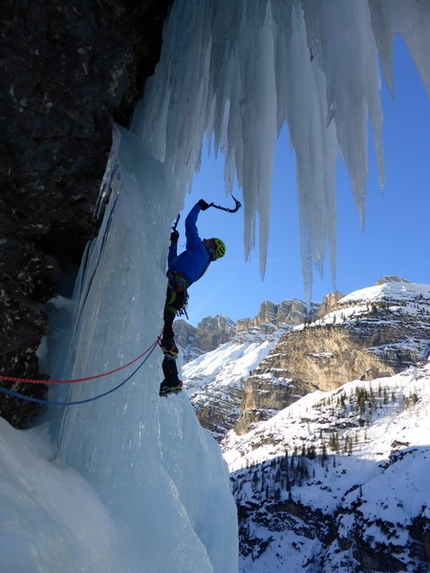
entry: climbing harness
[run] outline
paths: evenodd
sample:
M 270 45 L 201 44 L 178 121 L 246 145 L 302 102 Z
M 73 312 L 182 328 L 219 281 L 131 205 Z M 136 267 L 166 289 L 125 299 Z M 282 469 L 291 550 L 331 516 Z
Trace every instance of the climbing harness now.
M 187 291 L 188 285 L 188 279 L 182 274 L 174 272 L 170 272 L 167 274 L 171 295 L 166 306 L 169 311 L 175 314 L 181 315 L 185 315 L 187 319 L 189 319 L 186 308 L 187 308 L 189 296 Z M 179 302 L 179 309 L 177 307 Z M 176 300 L 176 305 L 174 304 Z
M 124 365 L 113 370 L 100 374 L 84 378 L 64 380 L 39 380 L 13 377 L 0 375 L 0 380 L 3 380 L 22 383 L 43 384 L 64 384 L 77 383 L 96 379 L 108 376 L 120 371 L 130 366 L 145 357 L 135 370 L 119 384 L 113 388 L 91 398 L 75 401 L 63 402 L 40 399 L 24 395 L 17 392 L 0 387 L 0 392 L 18 398 L 28 401 L 34 402 L 45 405 L 51 405 L 68 406 L 82 404 L 97 400 L 112 393 L 124 385 L 133 377 L 149 358 L 152 353 L 158 344 L 158 336 L 156 340 L 152 345 L 136 358 Z
M 184 275 L 175 271 L 170 271 L 167 273 L 167 277 L 171 286 L 172 290 L 178 292 L 184 292 L 188 290 L 189 284 L 188 278 Z

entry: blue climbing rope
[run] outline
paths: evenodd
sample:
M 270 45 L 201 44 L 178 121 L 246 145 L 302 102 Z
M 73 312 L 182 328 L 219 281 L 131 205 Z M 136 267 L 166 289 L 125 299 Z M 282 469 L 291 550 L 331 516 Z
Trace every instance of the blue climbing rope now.
M 44 405 L 70 406 L 74 405 L 78 405 L 95 401 L 112 393 L 127 383 L 138 371 L 148 359 L 158 344 L 154 342 L 154 344 L 144 359 L 128 377 L 115 387 L 105 392 L 91 398 L 80 400 L 67 402 L 46 400 L 24 395 L 2 387 L 0 387 L 0 392 L 18 398 L 28 401 L 38 403 Z M 48 385 L 50 381 L 46 381 Z

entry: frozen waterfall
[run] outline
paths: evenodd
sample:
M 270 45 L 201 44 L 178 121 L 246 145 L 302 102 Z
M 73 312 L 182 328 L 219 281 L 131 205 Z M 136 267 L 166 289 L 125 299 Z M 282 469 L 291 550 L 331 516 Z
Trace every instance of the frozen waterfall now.
M 124 386 L 100 400 L 70 407 L 66 410 L 60 434 L 60 459 L 75 468 L 88 480 L 109 510 L 116 525 L 118 539 L 115 548 L 121 557 L 121 565 L 112 562 L 112 570 L 124 573 L 159 572 L 173 570 L 177 573 L 234 572 L 237 567 L 237 528 L 236 509 L 230 493 L 227 467 L 215 442 L 200 426 L 186 395 L 160 398 L 157 390 L 161 380 L 161 351 L 156 344 L 154 352 L 147 353 L 142 366 Z M 116 126 L 113 147 L 105 182 L 110 187 L 111 195 L 101 231 L 91 246 L 77 286 L 78 295 L 77 324 L 73 345 L 76 358 L 67 377 L 80 378 L 92 373 L 110 371 L 138 356 L 156 342 L 160 331 L 166 284 L 164 273 L 165 241 L 160 240 L 160 221 L 172 204 L 172 179 L 162 163 L 151 158 L 144 143 L 129 131 Z M 128 377 L 136 369 L 135 365 L 94 383 L 70 384 L 69 401 L 81 401 L 110 390 Z
M 285 121 L 296 156 L 304 281 L 310 294 L 314 265 L 321 270 L 328 246 L 334 274 L 335 260 L 335 166 L 340 153 L 348 167 L 357 208 L 363 218 L 367 175 L 368 120 L 373 133 L 381 186 L 384 180 L 378 52 L 386 80 L 392 90 L 391 47 L 395 33 L 404 37 L 425 84 L 430 92 L 429 43 L 430 3 L 417 0 L 265 0 L 176 0 L 165 28 L 162 58 L 146 88 L 129 130 L 115 126 L 112 152 L 101 193 L 100 206 L 106 208 L 100 235 L 89 247 L 77 286 L 76 325 L 69 355 L 70 366 L 61 376 L 77 378 L 118 368 L 149 348 L 159 335 L 165 287 L 165 255 L 171 221 L 183 206 L 185 194 L 199 165 L 204 138 L 212 139 L 215 151 L 224 153 L 226 193 L 230 192 L 235 177 L 244 194 L 245 253 L 254 247 L 257 225 L 259 230 L 260 269 L 264 276 L 270 209 L 271 174 L 276 137 Z M 157 348 L 129 382 L 102 400 L 66 409 L 60 432 L 60 458 L 85 476 L 109 511 L 117 528 L 118 545 L 124 558 L 121 573 L 160 572 L 235 573 L 237 565 L 236 511 L 229 492 L 227 470 L 216 445 L 200 427 L 185 395 L 160 400 L 157 391 L 161 378 L 161 354 Z M 71 385 L 69 400 L 82 400 L 109 389 L 125 377 L 121 371 L 104 382 Z

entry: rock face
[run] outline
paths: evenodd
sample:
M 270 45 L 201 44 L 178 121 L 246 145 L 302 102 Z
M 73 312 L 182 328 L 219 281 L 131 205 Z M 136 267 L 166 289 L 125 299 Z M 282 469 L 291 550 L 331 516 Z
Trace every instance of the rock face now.
M 340 299 L 344 297 L 344 295 L 338 291 L 332 292 L 325 296 L 321 305 L 317 312 L 317 316 L 321 318 L 322 317 L 330 312 L 335 308 L 337 303 Z
M 231 340 L 236 333 L 236 324 L 230 319 L 221 315 L 217 315 L 214 317 L 207 317 L 201 320 L 195 328 L 183 320 L 178 320 L 174 322 L 175 337 L 182 351 L 182 356 L 185 363 L 192 360 L 202 353 L 213 350 L 222 344 Z
M 199 342 L 199 346 L 204 352 L 209 351 L 230 340 L 236 334 L 236 325 L 232 320 L 221 315 L 218 315 L 213 318 L 211 317 L 207 317 L 200 321 L 197 327 L 197 333 Z
M 362 302 L 346 297 L 338 302 L 332 311 L 316 322 L 288 331 L 246 381 L 241 415 L 236 426 L 237 433 L 245 433 L 252 422 L 267 419 L 273 415 L 273 410 L 281 410 L 309 392 L 316 390 L 326 391 L 335 389 L 346 381 L 355 379 L 368 380 L 384 376 L 390 376 L 424 359 L 429 351 L 430 327 L 428 319 L 430 312 L 430 298 L 423 298 L 405 302 L 405 298 L 390 294 L 373 301 L 369 300 Z
M 1 124 L 0 181 L 0 320 L 2 324 L 0 335 L 0 373 L 27 378 L 47 378 L 39 370 L 35 352 L 48 328 L 48 322 L 40 306 L 58 292 L 63 263 L 67 259 L 79 263 L 86 243 L 97 231 L 97 222 L 93 216 L 94 206 L 110 147 L 112 119 L 126 126 L 135 103 L 139 98 L 144 81 L 152 72 L 159 56 L 162 26 L 171 0 L 146 0 L 136 3 L 125 0 L 107 0 L 102 3 L 86 0 L 71 3 L 64 0 L 41 0 L 29 3 L 24 0 L 5 0 L 2 4 L 2 19 L 0 92 Z M 8 396 L 0 395 L 0 414 L 17 427 L 25 427 L 38 409 Z M 25 393 L 29 386 L 15 385 L 14 389 Z M 35 394 L 43 395 L 43 386 Z
M 182 320 L 177 320 L 174 324 L 175 336 L 181 348 L 184 362 L 188 362 L 203 353 L 212 351 L 222 344 L 231 341 L 234 337 L 238 342 L 245 339 L 251 331 L 259 336 L 273 334 L 281 324 L 298 325 L 317 317 L 320 306 L 313 302 L 309 311 L 304 302 L 297 299 L 292 299 L 276 304 L 267 300 L 262 303 L 257 314 L 254 318 L 247 318 L 239 319 L 236 323 L 229 318 L 219 315 L 202 319 L 197 326 L 197 328 Z
M 252 319 L 246 318 L 237 320 L 237 335 L 244 331 L 249 331 L 252 327 L 257 327 L 262 331 L 268 333 L 273 332 L 278 324 L 284 323 L 292 325 L 297 325 L 301 324 L 310 318 L 316 311 L 316 305 L 312 304 L 309 312 L 304 302 L 297 299 L 290 299 L 277 304 L 270 301 L 264 301 L 260 306 L 259 313 Z
M 234 427 L 240 415 L 244 394 L 244 386 L 251 370 L 259 363 L 285 331 L 296 325 L 315 318 L 319 305 L 312 305 L 310 316 L 304 302 L 295 299 L 284 301 L 279 305 L 266 301 L 261 304 L 258 314 L 252 319 L 242 319 L 238 321 L 235 335 L 233 330 L 234 322 L 227 320 L 227 324 L 223 321 L 204 319 L 205 329 L 210 327 L 209 333 L 216 333 L 221 330 L 227 334 L 225 342 L 231 343 L 213 352 L 219 352 L 219 355 L 208 356 L 208 366 L 203 365 L 206 361 L 200 362 L 202 370 L 196 367 L 197 372 L 194 376 L 193 362 L 189 362 L 184 369 L 186 387 L 192 403 L 200 422 L 219 442 L 228 431 Z M 202 340 L 219 340 L 218 336 L 214 337 L 210 335 Z M 219 366 L 219 373 L 216 364 L 222 364 L 223 360 L 227 360 L 225 367 Z M 190 343 L 199 344 L 200 338 L 193 338 Z M 242 367 L 239 362 L 246 356 L 246 365 Z M 273 397 L 276 384 L 273 383 L 271 391 Z M 221 353 L 225 353 L 226 358 L 220 357 Z

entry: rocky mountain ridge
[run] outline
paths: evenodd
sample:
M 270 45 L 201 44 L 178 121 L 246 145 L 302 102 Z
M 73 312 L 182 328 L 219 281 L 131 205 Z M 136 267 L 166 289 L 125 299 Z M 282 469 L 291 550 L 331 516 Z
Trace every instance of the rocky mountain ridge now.
M 234 427 L 241 412 L 240 407 L 243 397 L 244 384 L 252 369 L 258 365 L 270 349 L 287 330 L 306 321 L 311 321 L 317 317 L 322 305 L 313 302 L 309 310 L 304 302 L 294 299 L 277 304 L 265 300 L 260 306 L 258 314 L 252 319 L 248 318 L 240 320 L 236 323 L 224 317 L 207 318 L 200 322 L 197 328 L 192 327 L 183 321 L 177 321 L 174 326 L 184 363 L 183 372 L 189 394 L 201 423 L 220 439 L 230 428 Z M 224 368 L 218 369 L 212 358 L 225 354 L 228 358 L 228 391 L 218 377 L 218 373 L 224 380 L 226 373 Z M 202 349 L 207 341 L 216 348 L 204 354 Z M 235 367 L 237 359 L 246 355 L 246 360 L 239 362 L 239 368 Z M 226 341 L 220 346 L 214 345 L 224 337 Z M 337 297 L 333 295 L 332 300 L 341 296 L 338 292 Z M 194 375 L 196 369 L 198 374 Z
M 220 441 L 224 432 L 234 426 L 239 433 L 245 433 L 253 423 L 267 419 L 311 391 L 335 389 L 347 380 L 358 378 L 369 380 L 401 371 L 425 358 L 429 350 L 430 328 L 429 319 L 429 287 L 422 285 L 417 286 L 390 276 L 382 280 L 377 286 L 343 297 L 321 318 L 296 326 L 280 324 L 266 337 L 267 328 L 252 327 L 249 331 L 240 332 L 228 343 L 183 366 L 183 373 L 192 403 L 202 424 Z M 222 356 L 228 356 L 239 362 L 224 367 Z M 259 358 L 259 362 L 251 360 L 251 356 Z
M 306 303 L 298 299 L 289 299 L 277 304 L 267 300 L 261 304 L 257 315 L 252 319 L 245 318 L 237 320 L 236 329 L 236 334 L 243 332 L 249 331 L 253 328 L 258 328 L 264 333 L 270 333 L 274 332 L 277 326 L 283 324 L 293 325 L 298 325 L 315 318 L 320 310 L 321 305 L 317 303 L 311 303 L 309 310 Z
M 288 331 L 246 381 L 241 418 L 237 424 L 237 431 L 244 432 L 254 420 L 267 419 L 273 415 L 273 410 L 281 410 L 309 392 L 316 390 L 333 390 L 346 381 L 356 379 L 370 380 L 382 376 L 390 376 L 426 359 L 429 351 L 430 329 L 430 287 L 412 285 L 408 282 L 390 279 L 368 289 L 363 289 L 340 299 L 331 311 L 315 321 Z
M 242 334 L 245 340 L 250 332 L 257 336 L 274 333 L 280 325 L 286 325 L 294 326 L 313 320 L 331 310 L 336 301 L 344 295 L 340 293 L 329 293 L 321 304 L 313 302 L 308 310 L 306 303 L 298 299 L 289 299 L 277 304 L 267 300 L 261 304 L 257 314 L 252 318 L 246 318 L 238 319 L 236 323 L 229 318 L 222 315 L 218 315 L 214 317 L 206 317 L 200 321 L 196 327 L 181 319 L 175 321 L 174 325 L 175 335 L 180 348 L 182 358 L 185 363 L 189 362 L 205 352 L 210 352 L 221 345 L 234 339 L 240 342 Z
M 220 443 L 231 472 L 232 490 L 237 502 L 240 530 L 240 573 L 263 573 L 288 570 L 294 573 L 346 573 L 406 571 L 410 573 L 428 573 L 430 566 L 429 446 L 430 368 L 428 361 L 430 346 L 430 285 L 418 285 L 388 276 L 375 286 L 356 291 L 338 301 L 334 308 L 317 320 L 295 327 L 285 325 L 268 336 L 251 328 L 239 340 L 231 341 L 185 365 L 183 369 L 190 397 L 201 421 Z M 275 365 L 287 349 L 295 355 L 282 358 L 288 361 L 288 376 Z M 308 385 L 299 386 L 298 374 L 294 380 L 289 374 L 294 368 Z M 252 415 L 241 429 L 237 424 L 248 412 Z M 248 381 L 252 388 L 247 396 Z
M 181 351 L 181 357 L 184 362 L 188 362 L 196 358 L 203 353 L 213 350 L 222 344 L 232 339 L 236 333 L 236 324 L 230 319 L 222 315 L 217 315 L 214 317 L 206 317 L 200 321 L 196 327 L 181 319 L 176 320 L 173 326 L 177 343 Z

